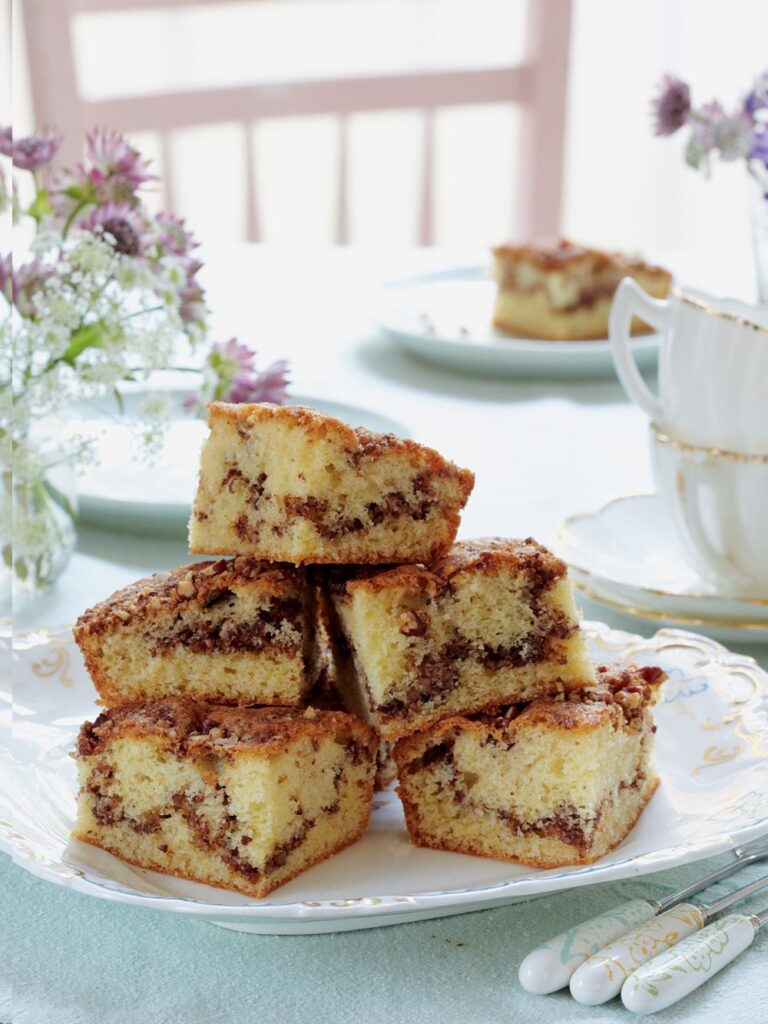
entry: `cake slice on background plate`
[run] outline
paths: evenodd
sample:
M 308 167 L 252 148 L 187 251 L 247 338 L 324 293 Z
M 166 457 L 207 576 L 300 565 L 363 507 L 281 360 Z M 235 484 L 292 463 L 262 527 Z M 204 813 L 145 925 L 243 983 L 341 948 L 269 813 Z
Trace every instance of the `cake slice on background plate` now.
M 614 294 L 623 277 L 632 277 L 651 295 L 657 298 L 666 298 L 672 279 L 669 271 L 620 254 L 583 247 L 563 239 L 550 243 L 500 246 L 493 250 L 493 275 L 499 286 L 493 316 L 494 325 L 512 334 L 551 340 L 603 339 L 607 337 L 609 314 Z M 632 334 L 646 333 L 649 328 L 636 318 L 632 326 Z
M 409 835 L 416 845 L 520 862 L 542 868 L 593 862 L 620 843 L 630 831 L 659 783 L 651 762 L 654 729 L 652 709 L 665 676 L 659 668 L 607 667 L 599 669 L 597 683 L 589 688 L 486 714 L 454 717 L 398 742 L 393 750 Z
M 522 541 L 495 538 L 460 542 L 432 566 L 400 566 L 380 571 L 358 568 L 330 571 L 328 583 L 336 616 L 335 642 L 338 686 L 349 709 L 374 724 L 386 740 L 394 740 L 447 716 L 530 699 L 540 695 L 591 683 L 595 674 L 588 657 L 565 563 L 530 538 Z
M 387 434 L 375 434 L 304 407 L 214 403 L 209 406 L 209 435 L 202 450 L 198 489 L 190 522 L 190 551 L 205 554 L 247 554 L 260 559 L 293 563 L 357 563 L 428 562 L 442 555 L 454 541 L 462 509 L 474 484 L 474 474 L 453 464 L 428 447 Z
M 307 586 L 304 572 L 287 565 L 276 566 L 241 557 L 230 560 L 194 563 L 138 581 L 83 613 L 73 632 L 99 696 L 109 706 L 135 700 L 150 700 L 172 695 L 185 695 L 212 702 L 302 705 L 315 677 L 313 589 Z
M 241 709 L 216 707 L 175 696 L 162 701 L 122 706 L 104 712 L 94 723 L 86 722 L 80 730 L 76 754 L 80 783 L 74 838 L 102 848 L 130 863 L 207 884 L 235 890 L 258 898 L 361 837 L 368 826 L 378 739 L 367 725 L 345 713 L 284 708 Z

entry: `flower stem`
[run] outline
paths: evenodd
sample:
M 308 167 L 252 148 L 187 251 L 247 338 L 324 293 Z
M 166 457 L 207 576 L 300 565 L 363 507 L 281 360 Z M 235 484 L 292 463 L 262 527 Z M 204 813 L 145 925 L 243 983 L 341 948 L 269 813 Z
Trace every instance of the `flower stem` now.
M 161 311 L 165 308 L 162 304 L 143 309 L 137 310 L 121 318 L 123 320 L 129 320 L 138 316 L 157 311 Z
M 67 218 L 62 230 L 62 238 L 66 239 L 70 228 L 79 213 L 86 207 L 93 204 L 93 201 L 83 198 L 76 205 Z

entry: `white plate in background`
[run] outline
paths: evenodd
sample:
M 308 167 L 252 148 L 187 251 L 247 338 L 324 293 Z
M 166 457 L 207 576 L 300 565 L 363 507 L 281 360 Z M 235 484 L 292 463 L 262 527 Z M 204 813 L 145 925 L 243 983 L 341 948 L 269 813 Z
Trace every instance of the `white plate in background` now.
M 390 283 L 383 289 L 381 309 L 378 316 L 379 326 L 399 347 L 424 360 L 473 374 L 513 377 L 566 378 L 590 378 L 615 376 L 610 344 L 607 338 L 578 341 L 554 341 L 510 336 L 492 326 L 492 315 L 497 286 L 489 276 L 487 267 L 473 266 L 430 273 Z M 656 366 L 659 339 L 657 333 L 635 337 L 631 343 L 638 367 L 651 370 Z

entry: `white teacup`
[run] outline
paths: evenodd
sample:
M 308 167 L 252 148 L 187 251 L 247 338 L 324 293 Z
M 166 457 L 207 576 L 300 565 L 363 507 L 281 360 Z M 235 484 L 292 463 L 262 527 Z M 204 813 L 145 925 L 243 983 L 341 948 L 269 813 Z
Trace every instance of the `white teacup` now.
M 696 445 L 711 446 L 749 454 L 768 454 L 768 311 L 729 299 L 713 299 L 700 292 L 673 290 L 668 300 L 653 299 L 631 279 L 625 278 L 618 287 L 610 314 L 610 336 L 617 373 L 629 397 L 642 408 L 665 433 Z M 661 332 L 657 397 L 648 389 L 634 362 L 629 328 L 636 315 Z
M 748 455 L 684 443 L 673 439 L 652 424 L 652 449 L 657 490 L 666 510 L 686 561 L 704 577 L 719 585 L 724 595 L 747 597 L 768 597 L 768 455 Z

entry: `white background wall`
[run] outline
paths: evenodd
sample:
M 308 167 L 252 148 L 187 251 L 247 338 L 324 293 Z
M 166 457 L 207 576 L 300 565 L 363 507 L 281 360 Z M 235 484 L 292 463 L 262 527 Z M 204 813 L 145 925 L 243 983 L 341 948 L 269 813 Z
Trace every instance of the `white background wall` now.
M 768 68 L 768 0 L 576 0 L 570 81 L 564 229 L 577 237 L 592 237 L 610 245 L 633 245 L 649 250 L 696 246 L 749 245 L 748 209 L 752 182 L 742 165 L 716 165 L 709 181 L 683 164 L 683 134 L 665 140 L 652 137 L 648 103 L 661 76 L 668 70 L 690 82 L 695 104 L 717 97 L 728 108 L 747 92 L 755 75 Z
M 662 73 L 672 71 L 690 80 L 697 102 L 718 96 L 727 106 L 737 101 L 768 62 L 768 2 L 764 0 L 574 0 L 563 230 L 577 240 L 649 253 L 681 247 L 749 245 L 749 180 L 742 166 L 717 166 L 709 182 L 682 164 L 683 139 L 659 140 L 651 135 L 649 104 Z M 81 16 L 73 31 L 82 89 L 87 96 L 140 92 L 156 87 L 202 87 L 272 77 L 434 67 L 487 66 L 519 58 L 522 47 L 522 0 L 257 0 L 251 3 L 213 3 L 202 8 L 131 11 L 128 15 Z M 328 198 L 334 174 L 334 124 L 330 118 L 263 124 L 247 138 L 236 124 L 180 131 L 173 140 L 174 155 L 183 172 L 175 179 L 177 206 L 209 244 L 240 237 L 242 230 L 242 146 L 256 145 L 259 157 L 258 189 L 270 197 L 263 223 L 267 239 L 321 241 L 330 238 L 335 214 Z M 436 235 L 442 244 L 490 245 L 508 233 L 515 162 L 515 108 L 503 104 L 443 112 L 437 126 Z M 416 227 L 418 114 L 386 113 L 356 117 L 352 129 L 352 235 L 359 242 L 410 242 Z M 19 16 L 15 16 L 14 111 L 17 133 L 33 129 Z M 142 136 L 138 141 L 159 160 L 158 140 Z

